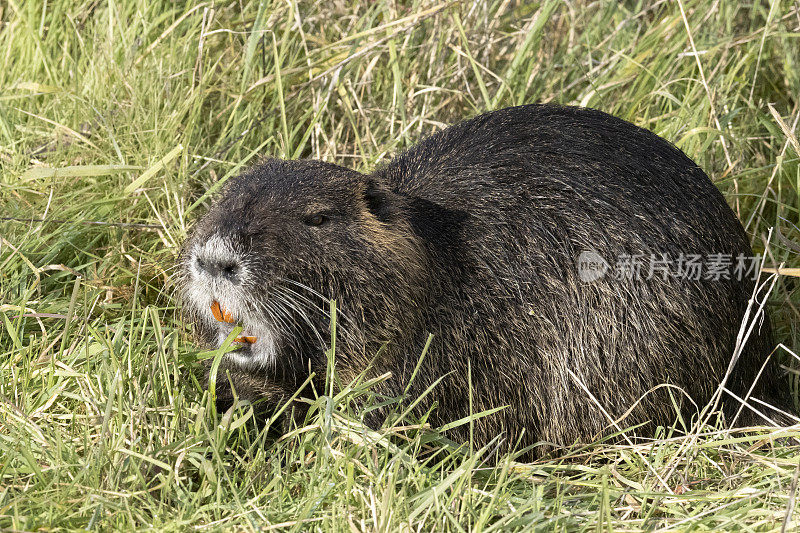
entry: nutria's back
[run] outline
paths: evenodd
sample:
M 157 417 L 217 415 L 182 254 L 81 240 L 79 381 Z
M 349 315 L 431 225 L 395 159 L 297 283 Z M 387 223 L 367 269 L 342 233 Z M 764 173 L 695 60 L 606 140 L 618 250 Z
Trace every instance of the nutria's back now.
M 446 129 L 427 138 L 377 171 L 401 194 L 430 201 L 451 209 L 463 209 L 468 200 L 471 214 L 492 217 L 519 214 L 504 207 L 524 199 L 535 201 L 528 206 L 530 211 L 537 212 L 568 200 L 587 207 L 606 205 L 614 210 L 630 213 L 631 206 L 639 206 L 655 225 L 675 225 L 675 217 L 694 217 L 698 210 L 713 209 L 707 215 L 727 224 L 738 237 L 746 238 L 739 223 L 727 215 L 730 211 L 723 197 L 698 166 L 675 147 L 649 131 L 596 110 L 548 105 L 526 105 L 485 114 Z M 571 217 L 578 206 L 571 203 L 562 213 Z M 690 223 L 694 218 L 680 218 Z
M 419 409 L 435 407 L 431 421 L 442 424 L 468 416 L 470 393 L 474 412 L 507 406 L 475 423 L 475 439 L 482 445 L 499 435 L 526 446 L 541 441 L 562 445 L 598 437 L 630 409 L 622 427 L 643 423 L 639 435 L 675 421 L 677 404 L 686 418 L 709 400 L 723 378 L 734 354 L 742 352 L 726 387 L 744 398 L 772 344 L 768 319 L 761 317 L 742 350 L 736 351 L 737 336 L 753 290 L 752 272 L 737 271 L 752 255 L 746 234 L 719 192 L 697 166 L 676 148 L 648 131 L 597 111 L 553 106 L 522 106 L 485 114 L 431 136 L 369 175 L 317 162 L 270 162 L 239 178 L 197 228 L 185 249 L 186 305 L 198 322 L 204 342 L 216 344 L 225 330 L 201 307 L 223 298 L 243 323 L 271 340 L 269 364 L 257 363 L 266 350 L 256 342 L 231 359 L 231 365 L 285 393 L 252 392 L 279 402 L 313 370 L 324 376 L 323 338 L 328 322 L 319 305 L 308 304 L 312 293 L 336 299 L 348 317 L 348 332 L 337 349 L 337 367 L 350 377 L 369 367 L 373 373 L 393 372 L 385 393 L 417 395 L 438 381 Z M 770 365 L 754 389 L 754 395 L 785 408 L 789 404 L 775 366 Z M 243 266 L 238 285 L 198 269 L 194 262 L 205 257 Z M 436 336 L 412 384 L 408 382 L 429 332 Z M 740 405 L 726 394 L 722 400 L 730 419 Z M 746 408 L 740 421 L 752 422 L 760 419 Z

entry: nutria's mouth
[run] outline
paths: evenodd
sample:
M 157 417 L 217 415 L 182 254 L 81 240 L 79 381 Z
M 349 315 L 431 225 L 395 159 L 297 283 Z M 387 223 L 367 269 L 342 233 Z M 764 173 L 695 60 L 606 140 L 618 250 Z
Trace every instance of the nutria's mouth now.
M 236 321 L 230 313 L 216 300 L 214 300 L 211 305 L 211 312 L 215 319 L 219 322 L 230 324 L 236 324 Z M 253 344 L 257 341 L 257 337 L 248 335 L 241 335 L 236 337 L 233 342 L 247 344 Z

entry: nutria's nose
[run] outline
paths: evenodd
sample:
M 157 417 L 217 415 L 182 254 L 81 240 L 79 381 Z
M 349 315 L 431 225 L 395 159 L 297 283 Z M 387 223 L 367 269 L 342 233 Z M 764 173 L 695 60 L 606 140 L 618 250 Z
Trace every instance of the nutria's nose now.
M 240 255 L 234 250 L 231 240 L 217 234 L 213 234 L 193 247 L 191 260 L 196 272 L 215 279 L 228 281 L 232 283 L 242 283 L 245 271 Z
M 205 257 L 199 255 L 195 258 L 198 269 L 213 277 L 220 277 L 228 280 L 232 282 L 239 282 L 240 266 L 237 261 L 228 259 L 221 260 Z

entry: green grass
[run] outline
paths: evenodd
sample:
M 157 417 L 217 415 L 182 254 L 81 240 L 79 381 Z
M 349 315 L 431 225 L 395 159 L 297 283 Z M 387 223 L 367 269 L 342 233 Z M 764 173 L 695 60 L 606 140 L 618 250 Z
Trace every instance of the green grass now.
M 162 0 L 6 1 L 0 5 L 0 217 L 51 221 L 0 221 L 0 530 L 253 529 L 388 531 L 549 529 L 564 530 L 773 530 L 800 526 L 794 507 L 800 451 L 777 432 L 766 429 L 735 435 L 709 425 L 688 436 L 665 432 L 662 439 L 633 446 L 600 442 L 570 451 L 566 458 L 523 465 L 504 458 L 492 469 L 482 453 L 467 453 L 409 419 L 373 433 L 358 425 L 348 406 L 369 387 L 358 383 L 335 398 L 321 397 L 310 423 L 271 445 L 251 424 L 249 410 L 217 415 L 196 378 L 200 350 L 187 341 L 165 285 L 186 230 L 204 211 L 219 184 L 262 155 L 318 158 L 366 170 L 443 125 L 488 109 L 535 101 L 587 105 L 632 121 L 676 143 L 708 172 L 747 227 L 755 249 L 790 267 L 800 267 L 792 249 L 767 231 L 775 226 L 788 240 L 800 239 L 800 127 L 800 14 L 797 2 L 735 2 L 721 1 L 484 3 L 217 1 L 188 6 Z M 792 278 L 781 278 L 768 303 L 787 364 L 799 346 L 800 296 Z

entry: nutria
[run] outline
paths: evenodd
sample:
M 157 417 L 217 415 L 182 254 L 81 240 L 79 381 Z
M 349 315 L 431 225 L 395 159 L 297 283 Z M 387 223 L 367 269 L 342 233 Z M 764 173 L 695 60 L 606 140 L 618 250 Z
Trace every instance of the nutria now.
M 416 410 L 433 410 L 428 422 L 437 426 L 469 416 L 471 395 L 473 412 L 506 407 L 473 423 L 474 444 L 483 445 L 500 435 L 502 441 L 525 447 L 541 441 L 559 446 L 588 441 L 618 427 L 636 427 L 635 435 L 652 435 L 655 427 L 674 424 L 679 411 L 686 425 L 712 397 L 737 353 L 720 404 L 729 422 L 753 384 L 752 396 L 787 411 L 790 397 L 775 364 L 769 364 L 755 380 L 773 345 L 769 320 L 753 301 L 755 268 L 747 235 L 722 196 L 702 170 L 679 149 L 649 131 L 592 109 L 530 104 L 487 113 L 435 133 L 369 174 L 316 160 L 267 160 L 227 183 L 222 195 L 195 227 L 181 254 L 184 308 L 204 345 L 219 346 L 236 322 L 244 327 L 238 350 L 225 356 L 223 364 L 239 397 L 276 404 L 291 396 L 313 371 L 320 391 L 328 361 L 324 352 L 329 337 L 328 297 L 341 309 L 335 362 L 339 375 L 349 379 L 368 369 L 369 376 L 392 372 L 380 392 L 412 399 L 439 380 Z M 753 400 L 738 415 L 737 422 L 762 424 L 785 415 Z M 743 349 L 737 350 L 737 337 L 746 314 L 753 327 Z M 219 402 L 231 403 L 230 382 L 219 377 Z M 409 381 L 430 334 L 434 338 L 410 385 Z M 454 439 L 467 439 L 467 426 L 451 431 Z M 381 423 L 374 410 L 367 423 Z

